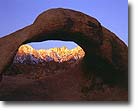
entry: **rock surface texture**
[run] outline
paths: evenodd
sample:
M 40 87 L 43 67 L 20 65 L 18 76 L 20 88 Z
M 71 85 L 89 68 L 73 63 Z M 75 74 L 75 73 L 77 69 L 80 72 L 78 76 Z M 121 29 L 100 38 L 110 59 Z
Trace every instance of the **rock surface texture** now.
M 113 33 L 101 25 L 96 19 L 85 14 L 80 12 L 69 9 L 66 9 L 58 8 L 56 9 L 51 9 L 44 12 L 37 17 L 33 24 L 30 25 L 13 33 L 6 36 L 2 38 L 0 38 L 0 52 L 1 50 L 0 59 L 0 68 L 1 80 L 2 78 L 2 74 L 12 62 L 15 55 L 19 47 L 23 44 L 29 43 L 32 42 L 37 42 L 49 40 L 54 40 L 73 41 L 83 48 L 85 52 L 85 56 L 83 59 L 82 65 L 84 69 L 84 72 L 88 73 L 89 72 L 93 72 L 99 77 L 104 78 L 102 79 L 108 83 L 115 84 L 123 85 L 121 86 L 126 87 L 128 86 L 128 47 Z

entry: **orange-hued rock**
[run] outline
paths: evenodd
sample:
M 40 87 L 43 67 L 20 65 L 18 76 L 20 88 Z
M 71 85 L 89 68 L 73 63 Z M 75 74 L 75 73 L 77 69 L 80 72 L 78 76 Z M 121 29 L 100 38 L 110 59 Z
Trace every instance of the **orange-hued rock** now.
M 46 62 L 48 63 L 44 65 L 34 64 L 36 65 L 20 64 L 16 64 L 18 68 L 22 71 L 22 75 L 21 73 L 17 74 L 18 73 L 15 74 L 14 70 L 11 70 L 12 74 L 10 72 L 8 76 L 4 75 L 3 81 L 1 82 L 0 87 L 3 90 L 0 90 L 0 100 L 6 101 L 11 100 L 19 100 L 17 101 L 26 100 L 33 100 L 38 101 L 36 100 L 44 101 L 48 101 L 50 100 L 55 101 L 59 100 L 70 101 L 84 101 L 88 100 L 97 101 L 113 101 L 111 100 L 118 101 L 126 101 L 128 98 L 128 93 L 126 89 L 120 88 L 117 86 L 112 87 L 107 84 L 104 84 L 101 80 L 101 82 L 96 78 L 91 81 L 91 80 L 86 79 L 83 73 L 81 66 L 81 60 L 77 60 L 70 64 L 71 63 L 61 62 L 62 63 L 54 62 Z
M 94 18 L 87 15 L 83 13 L 69 9 L 58 8 L 54 9 L 51 9 L 44 12 L 37 17 L 33 24 L 30 25 L 13 33 L 3 37 L 4 38 L 0 38 L 0 52 L 1 50 L 0 59 L 0 68 L 1 80 L 2 78 L 2 74 L 8 67 L 12 62 L 17 52 L 19 47 L 24 44 L 32 42 L 38 42 L 48 40 L 53 40 L 72 41 L 76 43 L 85 51 L 85 55 L 81 63 L 81 73 L 77 73 L 77 75 L 73 77 L 73 73 L 76 73 L 72 71 L 72 75 L 71 77 L 73 81 L 67 82 L 66 87 L 70 93 L 69 97 L 76 92 L 81 90 L 78 88 L 70 91 L 70 87 L 76 84 L 81 84 L 86 85 L 80 79 L 80 82 L 77 78 L 82 77 L 85 82 L 88 78 L 91 79 L 91 75 L 94 74 L 99 77 L 104 81 L 109 84 L 124 87 L 128 86 L 128 46 L 113 33 L 101 25 L 99 21 Z M 49 87 L 51 84 L 51 92 L 56 93 L 53 86 L 57 86 L 55 90 L 62 89 L 60 85 L 64 86 L 64 80 L 68 81 L 68 78 L 61 78 L 66 75 L 63 74 L 60 78 L 56 75 L 56 79 L 51 77 L 48 81 Z M 54 51 L 60 52 L 60 49 L 55 49 L 49 52 L 50 57 L 58 56 Z M 63 95 L 65 90 L 59 90 L 59 97 Z M 59 85 L 55 85 L 55 80 L 59 81 Z M 61 48 L 68 52 L 65 47 Z M 51 95 L 51 98 L 54 98 L 54 95 Z M 61 56 L 65 55 L 61 52 Z M 57 57 L 54 61 L 58 61 Z M 38 54 L 34 51 L 33 53 Z M 77 79 L 78 81 L 73 82 Z

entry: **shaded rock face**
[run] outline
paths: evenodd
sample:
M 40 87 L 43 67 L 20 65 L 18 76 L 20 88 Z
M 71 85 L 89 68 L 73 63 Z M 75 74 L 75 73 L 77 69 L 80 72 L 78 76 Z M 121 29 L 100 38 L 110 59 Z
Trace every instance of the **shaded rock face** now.
M 125 87 L 127 87 L 128 77 L 127 72 L 128 74 L 128 49 L 126 45 L 113 33 L 101 25 L 96 19 L 85 14 L 80 12 L 68 9 L 56 8 L 58 9 L 51 9 L 44 12 L 37 17 L 33 24 L 30 25 L 13 33 L 6 36 L 2 38 L 0 38 L 0 50 L 1 52 L 0 57 L 1 61 L 0 62 L 0 68 L 1 80 L 2 78 L 2 74 L 12 62 L 15 55 L 20 45 L 27 43 L 33 42 L 37 42 L 49 40 L 54 40 L 73 41 L 83 48 L 85 52 L 85 56 L 82 62 L 82 66 L 85 76 L 85 73 L 93 72 L 99 77 L 103 78 L 103 80 L 109 83 L 125 85 Z

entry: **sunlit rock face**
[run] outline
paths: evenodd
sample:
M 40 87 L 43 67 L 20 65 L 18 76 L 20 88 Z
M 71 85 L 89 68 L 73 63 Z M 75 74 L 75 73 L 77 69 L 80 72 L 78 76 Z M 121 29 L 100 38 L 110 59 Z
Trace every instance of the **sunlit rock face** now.
M 33 49 L 30 45 L 22 45 L 18 50 L 18 51 L 15 57 L 13 62 L 16 63 L 22 63 L 26 64 L 28 63 L 33 64 L 52 61 L 58 62 L 62 62 L 74 60 L 74 61 L 80 59 L 84 57 L 85 53 L 81 47 L 79 46 L 77 46 L 77 47 L 70 50 L 66 47 L 64 46 L 60 48 L 43 49 L 41 49 L 37 50 Z

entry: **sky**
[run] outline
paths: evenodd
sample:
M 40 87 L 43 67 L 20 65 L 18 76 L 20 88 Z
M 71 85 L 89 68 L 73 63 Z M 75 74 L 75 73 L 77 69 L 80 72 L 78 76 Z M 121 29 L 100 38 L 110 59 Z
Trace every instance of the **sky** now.
M 95 18 L 105 27 L 116 34 L 117 36 L 127 44 L 128 44 L 128 1 L 126 0 L 0 0 L 0 37 L 2 37 L 22 28 L 33 23 L 33 22 L 38 15 L 48 9 L 53 8 L 60 8 L 58 7 L 73 9 L 87 14 Z M 69 49 L 73 48 L 77 46 L 77 44 L 73 42 L 49 41 L 43 41 L 45 42 L 33 43 L 28 43 L 33 46 L 33 48 L 39 49 L 46 48 L 44 49 L 55 47 L 67 46 Z

